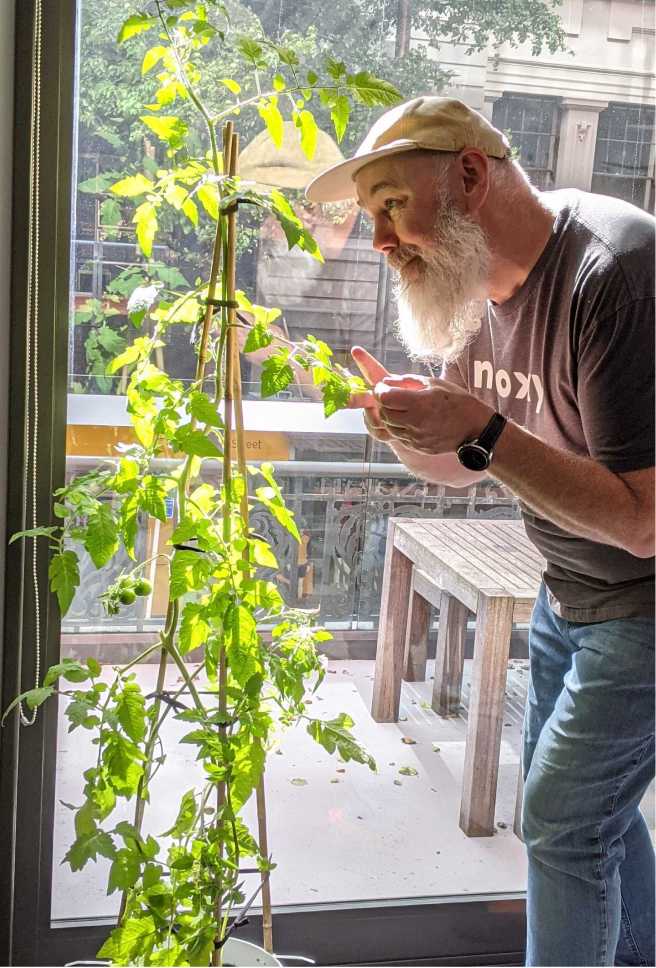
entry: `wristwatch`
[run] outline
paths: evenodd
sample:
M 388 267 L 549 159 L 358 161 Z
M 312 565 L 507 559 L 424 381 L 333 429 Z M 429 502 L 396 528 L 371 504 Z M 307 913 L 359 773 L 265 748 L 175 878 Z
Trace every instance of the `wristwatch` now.
M 479 472 L 489 468 L 493 455 L 493 451 L 497 441 L 507 422 L 506 418 L 496 411 L 479 436 L 461 444 L 456 453 L 461 464 L 467 469 L 474 472 Z

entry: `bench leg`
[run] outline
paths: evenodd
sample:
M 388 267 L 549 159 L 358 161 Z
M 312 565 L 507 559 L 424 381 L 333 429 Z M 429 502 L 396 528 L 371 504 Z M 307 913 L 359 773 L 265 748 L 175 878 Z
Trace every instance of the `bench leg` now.
M 398 722 L 409 601 L 411 592 L 412 562 L 394 546 L 394 524 L 390 522 L 387 540 L 376 655 L 372 708 L 372 718 L 378 722 Z
M 426 677 L 427 650 L 431 608 L 430 604 L 420 595 L 413 588 L 411 593 L 404 661 L 403 680 L 410 682 L 424 682 Z
M 463 604 L 452 596 L 443 592 L 440 598 L 440 610 L 432 702 L 432 709 L 441 716 L 456 715 L 460 704 L 464 661 L 464 649 L 466 629 L 469 611 Z
M 467 732 L 460 820 L 460 826 L 468 836 L 488 836 L 493 835 L 500 746 L 502 730 L 505 690 L 513 611 L 513 599 L 508 597 L 489 598 L 480 593 L 478 601 L 477 620 Z

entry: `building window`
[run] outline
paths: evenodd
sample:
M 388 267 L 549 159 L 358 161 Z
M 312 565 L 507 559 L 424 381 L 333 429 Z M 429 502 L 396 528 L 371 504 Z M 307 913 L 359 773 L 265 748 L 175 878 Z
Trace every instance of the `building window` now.
M 495 126 L 506 133 L 512 145 L 519 153 L 519 160 L 535 185 L 542 189 L 553 188 L 556 161 L 559 112 L 559 102 L 556 98 L 504 93 L 502 97 L 495 102 L 493 108 L 493 122 Z
M 599 116 L 592 182 L 592 191 L 622 198 L 645 209 L 654 210 L 654 142 L 655 110 L 652 105 L 611 104 Z

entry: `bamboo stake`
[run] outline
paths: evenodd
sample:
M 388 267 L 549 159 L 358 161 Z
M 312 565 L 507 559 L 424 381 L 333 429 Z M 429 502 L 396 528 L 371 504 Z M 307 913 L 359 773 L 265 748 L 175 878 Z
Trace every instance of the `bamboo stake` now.
M 232 398 L 234 410 L 236 445 L 239 472 L 245 486 L 241 498 L 241 512 L 247 533 L 249 529 L 249 508 L 247 488 L 248 478 L 247 474 L 239 349 L 235 310 L 230 308 L 227 352 L 231 360 Z M 272 921 L 270 879 L 268 872 L 262 872 L 263 944 L 266 951 L 273 953 Z M 264 774 L 257 785 L 256 798 L 258 825 L 258 839 L 260 852 L 263 857 L 268 858 L 268 844 Z M 238 134 L 232 134 L 231 158 L 235 169 L 232 173 L 237 174 L 236 167 L 238 155 Z M 234 275 L 228 274 L 228 300 L 234 301 Z M 229 249 L 228 264 L 234 264 L 234 252 L 230 255 L 231 249 L 234 250 L 234 240 L 229 231 Z M 227 431 L 231 428 L 226 422 Z
M 199 353 L 197 358 L 195 379 L 202 389 L 207 359 L 207 347 L 213 319 L 213 307 L 211 301 L 215 298 L 217 281 L 220 269 L 222 233 L 220 218 L 216 228 L 208 290 L 208 301 L 205 312 Z M 155 702 L 155 713 L 153 719 L 153 729 L 147 741 L 145 772 L 138 785 L 133 824 L 137 832 L 141 832 L 145 807 L 144 791 L 154 748 L 154 735 L 161 705 L 161 700 L 157 698 Z M 163 692 L 168 661 L 168 654 L 165 642 L 169 636 L 174 635 L 177 618 L 177 602 L 169 598 L 156 687 L 157 697 Z M 187 457 L 186 465 L 181 478 L 181 490 L 186 493 L 189 482 L 189 475 L 192 459 Z M 128 892 L 123 890 L 117 924 L 121 923 L 125 914 Z M 158 365 L 163 368 L 162 348 L 157 351 Z M 196 426 L 196 421 L 193 417 L 192 426 Z
M 263 929 L 263 942 L 265 950 L 273 954 L 273 939 L 270 877 L 268 872 L 263 872 L 261 876 L 262 885 Z M 264 773 L 256 789 L 256 798 L 258 825 L 258 837 L 260 853 L 268 859 L 268 849 L 267 826 Z
M 225 493 L 223 521 L 223 538 L 228 547 L 231 539 L 231 507 L 228 497 L 232 479 L 232 442 L 231 438 L 232 418 L 232 358 L 230 336 L 230 311 L 225 308 L 222 311 L 222 325 L 227 326 L 226 347 L 226 371 L 224 389 L 224 420 L 225 426 L 223 456 L 223 486 Z M 234 298 L 235 282 L 234 234 L 235 230 L 235 212 L 230 212 L 227 217 L 227 235 L 226 258 L 223 269 L 223 279 L 222 294 L 227 299 Z M 232 167 L 236 160 L 232 156 L 232 146 L 233 126 L 232 122 L 227 122 L 223 131 L 223 171 L 227 174 L 233 174 Z M 224 647 L 219 658 L 219 710 L 224 719 L 227 708 L 227 666 Z M 217 893 L 215 913 L 217 932 L 217 941 L 221 941 L 222 908 L 221 885 Z M 219 818 L 226 799 L 226 782 L 222 781 L 217 784 L 217 818 Z M 216 968 L 222 964 L 222 948 L 215 947 L 212 962 Z M 216 362 L 218 384 L 222 362 L 220 355 Z M 226 726 L 221 724 L 218 729 L 225 734 Z M 223 852 L 222 845 L 218 856 L 222 857 Z

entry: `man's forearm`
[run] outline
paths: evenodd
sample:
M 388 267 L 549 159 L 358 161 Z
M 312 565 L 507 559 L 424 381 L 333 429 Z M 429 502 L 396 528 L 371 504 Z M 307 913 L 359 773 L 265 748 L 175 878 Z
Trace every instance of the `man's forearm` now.
M 509 421 L 497 441 L 489 474 L 511 489 L 514 494 L 541 517 L 551 521 L 572 535 L 619 547 L 640 558 L 650 558 L 654 552 L 654 466 L 614 473 L 592 458 L 575 456 L 552 447 L 522 428 Z M 458 477 L 456 450 L 463 441 L 475 439 L 487 424 L 494 412 L 490 406 L 466 391 L 440 380 L 434 380 L 428 386 L 406 387 L 409 377 L 387 379 L 372 392 L 379 409 L 379 424 L 392 440 L 398 457 L 418 475 L 431 480 L 462 484 Z M 479 479 L 482 475 L 471 475 L 466 483 Z
M 557 450 L 510 421 L 497 442 L 489 473 L 506 486 L 534 512 L 574 535 L 625 549 L 639 557 L 650 557 L 652 553 L 648 539 L 653 526 L 653 516 L 621 478 L 596 461 Z
M 468 471 L 460 464 L 455 453 L 432 455 L 421 453 L 413 450 L 396 441 L 390 441 L 390 446 L 401 462 L 416 476 L 427 481 L 454 487 L 467 487 L 490 476 L 486 473 L 475 473 Z

